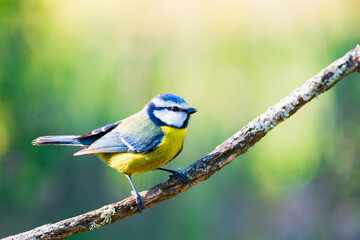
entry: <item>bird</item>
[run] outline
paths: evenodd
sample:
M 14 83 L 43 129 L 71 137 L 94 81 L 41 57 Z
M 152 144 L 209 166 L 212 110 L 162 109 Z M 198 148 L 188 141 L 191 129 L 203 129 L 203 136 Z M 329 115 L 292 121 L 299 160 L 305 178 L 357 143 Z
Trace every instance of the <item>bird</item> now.
M 194 108 L 191 108 L 183 98 L 174 94 L 166 93 L 153 97 L 145 106 L 142 110 L 122 120 L 103 126 L 83 135 L 71 135 L 41 136 L 32 141 L 32 145 L 57 145 L 80 146 L 85 148 L 75 153 L 74 156 L 90 154 L 99 156 L 106 164 L 124 174 L 130 182 L 139 212 L 146 208 L 144 202 L 135 187 L 131 177 L 135 174 L 139 174 L 154 170 L 160 170 L 172 173 L 170 177 L 175 177 L 191 186 L 189 177 L 184 173 L 174 170 L 162 168 L 162 166 L 177 157 L 182 150 L 187 128 L 191 115 L 198 110 Z

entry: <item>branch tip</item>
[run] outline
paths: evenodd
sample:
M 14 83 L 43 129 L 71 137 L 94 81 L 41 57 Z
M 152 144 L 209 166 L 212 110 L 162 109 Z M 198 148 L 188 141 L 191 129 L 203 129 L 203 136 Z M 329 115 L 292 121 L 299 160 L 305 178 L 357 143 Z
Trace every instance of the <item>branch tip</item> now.
M 353 60 L 357 63 L 355 63 L 357 66 L 357 72 L 360 72 L 360 45 L 358 44 L 357 44 L 354 50 L 355 54 L 354 52 L 355 57 L 354 55 L 355 59 Z

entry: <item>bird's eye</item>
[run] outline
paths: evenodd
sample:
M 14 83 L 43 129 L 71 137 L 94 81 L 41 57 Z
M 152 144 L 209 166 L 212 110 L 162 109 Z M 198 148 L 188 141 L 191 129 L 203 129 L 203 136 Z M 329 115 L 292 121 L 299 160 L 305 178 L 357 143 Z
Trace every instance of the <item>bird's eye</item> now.
M 170 108 L 170 110 L 176 112 L 181 110 L 179 107 L 175 106 L 174 106 Z

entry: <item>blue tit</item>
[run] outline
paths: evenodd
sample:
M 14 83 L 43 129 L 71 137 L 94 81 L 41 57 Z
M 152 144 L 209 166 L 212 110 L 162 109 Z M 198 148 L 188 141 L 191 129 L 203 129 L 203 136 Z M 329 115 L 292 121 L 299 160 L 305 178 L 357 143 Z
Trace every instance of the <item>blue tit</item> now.
M 128 179 L 136 196 L 137 204 L 140 212 L 145 205 L 141 197 L 136 190 L 131 178 L 133 174 L 137 174 L 147 172 L 153 170 L 161 170 L 169 172 L 183 181 L 190 184 L 188 177 L 184 174 L 173 170 L 162 168 L 161 167 L 173 159 L 181 152 L 191 114 L 198 111 L 194 108 L 190 108 L 184 99 L 176 95 L 167 93 L 156 96 L 139 112 L 125 119 L 102 127 L 83 135 L 44 136 L 33 140 L 33 145 L 58 145 L 81 146 L 85 148 L 75 153 L 74 156 L 89 154 L 97 155 L 107 164 L 111 167 L 123 173 Z

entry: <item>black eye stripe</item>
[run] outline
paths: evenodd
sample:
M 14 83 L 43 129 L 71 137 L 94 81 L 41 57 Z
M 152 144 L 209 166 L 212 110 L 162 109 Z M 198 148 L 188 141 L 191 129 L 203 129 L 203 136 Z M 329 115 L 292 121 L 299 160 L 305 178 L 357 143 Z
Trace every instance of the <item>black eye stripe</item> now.
M 179 111 L 183 112 L 187 112 L 187 109 L 183 109 L 176 106 L 171 106 L 173 107 L 155 107 L 154 110 L 159 110 L 159 111 L 167 109 L 165 110 L 167 110 L 175 112 L 181 112 Z
M 168 107 L 167 109 L 174 112 L 187 112 L 187 110 L 181 108 L 176 106 L 172 106 L 174 107 Z
M 170 110 L 175 112 L 180 111 L 182 110 L 178 107 L 176 106 L 172 106 L 174 107 L 170 107 Z

